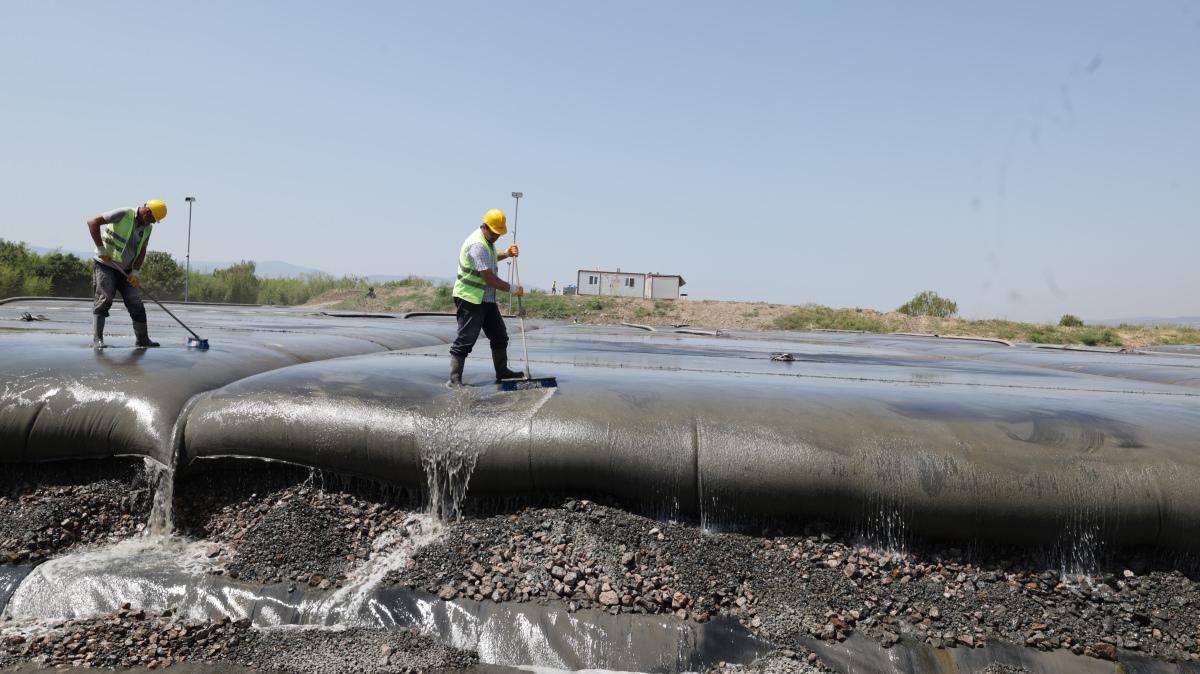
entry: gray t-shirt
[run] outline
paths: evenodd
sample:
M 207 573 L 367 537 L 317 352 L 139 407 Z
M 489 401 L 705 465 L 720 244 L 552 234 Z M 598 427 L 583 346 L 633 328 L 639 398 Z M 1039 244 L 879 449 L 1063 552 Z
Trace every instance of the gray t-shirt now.
M 121 260 L 114 259 L 111 266 L 118 267 L 124 271 L 130 271 L 136 258 L 145 227 L 135 219 L 135 223 L 128 244 L 125 249 L 125 257 Z M 114 224 L 120 221 L 130 209 L 126 208 L 119 208 L 100 214 L 106 224 Z
M 497 270 L 496 262 L 492 253 L 483 243 L 475 243 L 470 246 L 467 251 L 467 256 L 476 270 L 479 271 L 486 269 L 490 270 L 495 273 Z M 496 289 L 489 286 L 484 290 L 483 302 L 496 303 Z

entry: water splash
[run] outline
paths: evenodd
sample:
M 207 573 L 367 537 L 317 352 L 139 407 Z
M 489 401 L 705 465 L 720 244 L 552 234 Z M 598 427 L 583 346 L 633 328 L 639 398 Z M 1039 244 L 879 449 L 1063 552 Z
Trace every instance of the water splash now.
M 912 535 L 906 515 L 910 510 L 905 487 L 916 479 L 922 468 L 927 468 L 928 457 L 916 452 L 901 439 L 893 439 L 890 446 L 862 450 L 863 464 L 873 467 L 876 479 L 881 486 L 880 490 L 866 495 L 862 502 L 858 525 L 858 538 L 872 549 L 895 554 L 903 554 L 909 549 Z
M 558 389 L 539 389 L 492 395 L 481 394 L 469 388 L 455 390 L 447 404 L 439 405 L 435 413 L 418 417 L 416 421 L 416 442 L 426 478 L 429 513 L 443 520 L 452 521 L 460 518 L 470 479 L 480 456 L 492 446 L 512 434 L 527 428 L 533 417 Z
M 1104 533 L 1108 514 L 1102 500 L 1090 485 L 1099 483 L 1094 467 L 1080 466 L 1081 481 L 1064 487 L 1070 498 L 1070 505 L 1060 514 L 1059 537 L 1051 552 L 1062 579 L 1078 578 L 1089 584 L 1099 573 L 1100 562 L 1104 555 L 1105 541 Z
M 153 485 L 154 491 L 154 496 L 150 513 L 144 535 L 160 537 L 170 534 L 173 529 L 174 471 L 154 460 L 148 457 L 144 459 L 147 483 Z
M 901 496 L 876 493 L 869 495 L 865 501 L 860 536 L 872 549 L 893 554 L 903 554 L 908 550 L 911 540 L 911 532 L 904 516 L 905 508 L 904 500 Z

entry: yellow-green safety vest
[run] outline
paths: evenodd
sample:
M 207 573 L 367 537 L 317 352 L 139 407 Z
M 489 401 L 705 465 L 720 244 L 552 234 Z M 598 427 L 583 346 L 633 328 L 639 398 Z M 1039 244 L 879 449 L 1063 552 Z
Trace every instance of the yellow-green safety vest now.
M 125 267 L 131 265 L 144 250 L 153 225 L 145 224 L 136 250 L 130 250 L 129 242 L 136 225 L 136 209 L 128 208 L 122 218 L 115 223 L 107 223 L 101 227 L 101 238 L 104 250 L 110 256 L 115 264 Z
M 468 252 L 471 246 L 477 243 L 483 244 L 490 253 L 494 266 L 496 262 L 496 254 L 494 246 L 485 238 L 481 230 L 478 229 L 464 240 L 460 250 L 460 258 L 453 291 L 453 296 L 474 304 L 482 304 L 485 291 L 488 287 L 480 273 L 475 268 L 468 256 Z

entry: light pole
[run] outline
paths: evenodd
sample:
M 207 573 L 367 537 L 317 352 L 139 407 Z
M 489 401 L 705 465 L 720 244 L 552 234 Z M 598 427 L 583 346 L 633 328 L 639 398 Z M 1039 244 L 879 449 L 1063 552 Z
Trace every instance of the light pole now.
M 185 260 L 185 296 L 184 301 L 187 302 L 189 297 L 190 275 L 190 238 L 192 218 L 192 209 L 193 205 L 196 200 L 195 196 L 189 196 L 184 199 L 188 202 L 189 210 L 187 240 L 187 248 Z
M 517 223 L 519 216 L 519 200 L 524 196 L 522 192 L 512 192 L 511 195 L 515 199 L 513 237 L 513 245 L 517 244 Z M 510 259 L 509 264 L 509 277 L 510 291 L 513 278 L 513 265 Z M 512 312 L 512 293 L 510 292 L 508 302 L 508 309 L 510 316 Z

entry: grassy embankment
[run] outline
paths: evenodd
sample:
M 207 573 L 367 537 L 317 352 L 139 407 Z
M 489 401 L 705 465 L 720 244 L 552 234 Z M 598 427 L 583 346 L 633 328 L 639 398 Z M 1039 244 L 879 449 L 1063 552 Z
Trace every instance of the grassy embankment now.
M 947 335 L 965 335 L 1044 344 L 1065 344 L 1112 347 L 1139 347 L 1151 345 L 1200 344 L 1200 329 L 1190 327 L 1121 325 L 1116 327 L 1088 326 L 1069 327 L 1002 320 L 974 320 L 909 316 L 895 312 L 882 312 L 866 309 L 837 309 L 816 305 L 801 306 L 743 302 L 650 300 L 635 298 L 564 296 L 530 292 L 523 300 L 527 317 L 597 323 L 643 323 L 659 325 L 687 325 L 756 330 L 849 330 L 873 333 L 906 332 Z M 313 300 L 337 310 L 397 312 L 418 311 L 454 311 L 449 286 L 435 287 L 417 278 L 376 289 L 378 297 L 369 300 L 360 288 L 330 291 Z M 500 293 L 500 303 L 507 309 L 507 295 Z

